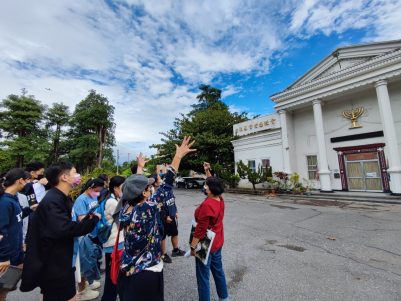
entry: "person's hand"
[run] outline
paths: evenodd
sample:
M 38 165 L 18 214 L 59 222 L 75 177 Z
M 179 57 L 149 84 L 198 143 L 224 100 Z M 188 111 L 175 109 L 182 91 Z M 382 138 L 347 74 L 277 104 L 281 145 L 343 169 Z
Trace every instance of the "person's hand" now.
M 10 261 L 8 260 L 9 261 L 1 262 L 0 263 L 0 272 L 6 272 L 8 269 L 10 265 Z
M 190 251 L 191 256 L 195 256 L 196 255 L 196 251 L 195 250 L 191 248 L 191 253 Z
M 191 152 L 193 152 L 197 150 L 195 149 L 191 149 L 192 145 L 196 142 L 195 141 L 194 139 L 191 143 L 191 137 L 189 136 L 185 136 L 180 146 L 179 147 L 176 143 L 176 156 L 177 156 L 181 159 L 186 155 Z
M 31 206 L 30 207 L 31 210 L 34 211 L 36 210 L 39 205 L 37 202 L 36 204 L 35 204 Z
M 178 218 L 178 214 L 177 212 L 175 217 L 176 217 L 177 220 Z
M 211 167 L 210 163 L 206 162 L 204 162 L 203 165 L 205 171 L 207 171 L 211 169 Z
M 45 178 L 43 178 L 38 181 L 41 185 L 43 185 L 44 186 L 48 184 L 48 180 Z
M 138 168 L 142 168 L 143 169 L 145 165 L 149 160 L 146 160 L 146 158 L 142 153 L 138 153 L 140 154 L 137 157 L 137 162 Z
M 166 219 L 167 224 L 168 223 L 171 223 L 173 221 L 170 217 L 169 215 Z

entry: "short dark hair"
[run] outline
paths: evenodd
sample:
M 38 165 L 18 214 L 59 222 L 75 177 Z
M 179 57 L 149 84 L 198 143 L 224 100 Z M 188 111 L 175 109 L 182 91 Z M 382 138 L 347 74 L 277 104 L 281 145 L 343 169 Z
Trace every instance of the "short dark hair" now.
M 69 162 L 59 162 L 53 164 L 46 169 L 45 174 L 46 177 L 51 187 L 57 186 L 59 183 L 59 178 L 63 173 L 68 172 L 73 168 L 75 168 L 73 164 Z
M 213 195 L 218 196 L 224 193 L 224 184 L 222 180 L 216 177 L 208 177 L 205 182 L 205 183 L 208 187 L 210 191 Z
M 132 174 L 137 174 L 137 170 L 138 166 L 137 164 L 134 164 L 130 167 Z
M 125 177 L 121 176 L 115 176 L 110 179 L 109 188 L 109 192 L 111 193 L 109 194 L 114 193 L 114 188 L 121 186 L 125 181 Z
M 35 161 L 28 163 L 26 166 L 25 170 L 28 172 L 37 171 L 43 168 L 45 168 L 45 167 L 44 163 L 38 161 Z

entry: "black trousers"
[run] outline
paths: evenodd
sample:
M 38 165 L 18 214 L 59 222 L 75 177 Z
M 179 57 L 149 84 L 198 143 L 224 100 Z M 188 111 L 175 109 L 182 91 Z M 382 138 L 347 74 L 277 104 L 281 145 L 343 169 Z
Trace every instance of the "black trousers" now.
M 117 297 L 117 286 L 113 284 L 110 277 L 111 267 L 111 253 L 105 253 L 105 264 L 106 268 L 105 273 L 105 281 L 103 295 L 101 301 L 116 301 Z
M 66 281 L 62 283 L 55 281 L 57 285 L 52 285 L 52 282 L 49 278 L 46 282 L 46 288 L 42 287 L 41 292 L 43 295 L 43 301 L 67 301 L 73 298 L 76 294 L 75 279 L 75 275 L 73 270 Z
M 136 274 L 127 277 L 127 276 L 120 274 L 117 285 L 120 301 L 164 301 L 164 285 L 163 272 L 156 272 L 144 270 Z

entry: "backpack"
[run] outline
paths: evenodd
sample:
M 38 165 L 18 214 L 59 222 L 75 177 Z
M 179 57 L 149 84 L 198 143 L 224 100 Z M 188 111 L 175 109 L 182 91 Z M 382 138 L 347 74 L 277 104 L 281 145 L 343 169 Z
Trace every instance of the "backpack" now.
M 101 215 L 101 217 L 99 221 L 96 226 L 95 230 L 96 234 L 95 235 L 100 243 L 103 244 L 107 242 L 111 234 L 112 229 L 114 222 L 114 220 L 112 224 L 108 224 L 106 219 L 105 216 L 105 205 L 107 201 L 107 199 L 106 199 L 101 202 L 101 203 L 98 209 L 98 211 Z

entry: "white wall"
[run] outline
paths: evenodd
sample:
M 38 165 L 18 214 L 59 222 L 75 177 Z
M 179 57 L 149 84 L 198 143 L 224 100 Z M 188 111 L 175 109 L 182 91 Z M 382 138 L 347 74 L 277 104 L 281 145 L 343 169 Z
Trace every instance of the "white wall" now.
M 377 97 L 374 86 L 364 91 L 355 93 L 325 101 L 322 108 L 323 114 L 324 128 L 328 162 L 329 167 L 332 172 L 331 178 L 333 190 L 342 190 L 341 179 L 334 179 L 333 173 L 339 171 L 339 166 L 337 152 L 332 148 L 340 147 L 353 146 L 380 143 L 385 143 L 384 137 L 373 138 L 333 143 L 330 142 L 330 138 L 365 133 L 379 131 L 383 130 L 378 107 Z M 293 171 L 300 173 L 301 177 L 307 178 L 307 170 L 306 155 L 318 155 L 317 146 L 312 107 L 296 111 L 293 113 L 296 150 L 296 166 L 293 167 Z M 399 145 L 401 141 L 401 87 L 395 85 L 391 85 L 389 90 L 393 113 L 397 130 Z M 342 111 L 364 106 L 365 112 L 358 121 L 362 127 L 355 129 L 349 129 L 351 122 L 342 116 Z M 319 187 L 317 180 L 315 187 Z
M 282 149 L 281 142 L 281 134 L 279 130 L 260 132 L 256 134 L 245 136 L 233 141 L 235 162 L 238 163 L 241 159 L 246 165 L 249 160 L 255 160 L 256 168 L 262 164 L 262 159 L 270 159 L 270 163 L 272 167 L 273 171 L 281 171 L 283 168 Z M 249 188 L 253 186 L 246 180 L 241 180 L 239 187 L 245 187 Z

